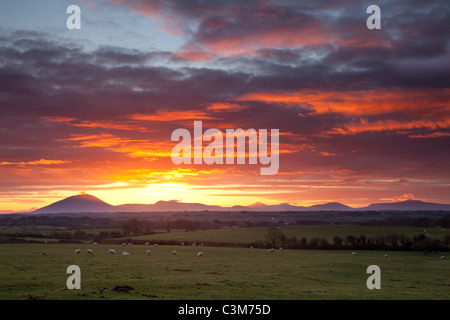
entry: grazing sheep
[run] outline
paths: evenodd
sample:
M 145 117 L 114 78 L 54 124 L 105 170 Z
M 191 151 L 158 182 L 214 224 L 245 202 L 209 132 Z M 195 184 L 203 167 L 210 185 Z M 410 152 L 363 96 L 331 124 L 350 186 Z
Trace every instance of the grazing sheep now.
M 91 249 L 87 249 L 87 254 L 93 255 L 93 250 Z
M 385 253 L 384 258 L 387 258 L 388 256 L 388 254 L 386 254 Z
M 155 247 L 158 247 L 158 244 L 154 244 Z
M 352 255 L 356 255 L 356 252 L 352 252 Z
M 149 250 L 147 250 L 146 253 L 146 255 L 151 255 L 151 251 Z
M 127 252 L 122 252 L 122 255 L 124 256 L 128 256 L 131 255 Z
M 248 247 L 253 249 L 253 246 Z
M 184 242 L 181 242 L 181 245 L 184 246 Z
M 269 253 L 275 252 L 275 250 L 276 249 L 272 248 L 268 250 L 268 254 Z
M 193 243 L 192 246 L 196 246 L 196 243 Z
M 176 256 L 177 254 L 178 253 L 174 250 L 171 252 L 173 253 L 171 254 Z
M 109 253 L 111 254 L 115 254 L 116 253 L 114 249 L 109 249 Z
M 120 244 L 123 246 L 124 246 L 128 245 L 125 243 Z
M 95 242 L 91 245 L 95 245 L 94 246 L 98 244 L 99 243 Z
M 203 252 L 198 252 L 197 256 L 200 257 L 204 256 L 203 255 Z
M 76 249 L 75 252 L 75 254 L 80 254 L 81 252 L 81 250 L 80 249 Z
M 445 259 L 447 257 L 445 256 L 441 256 L 440 259 Z
M 279 250 L 283 250 L 283 248 L 281 247 L 279 247 Z
M 146 242 L 145 245 L 149 245 L 149 242 Z

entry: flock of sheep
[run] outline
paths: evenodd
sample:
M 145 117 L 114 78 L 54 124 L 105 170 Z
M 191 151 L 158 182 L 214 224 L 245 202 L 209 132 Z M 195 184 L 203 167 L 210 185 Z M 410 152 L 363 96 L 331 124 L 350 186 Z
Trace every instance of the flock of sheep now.
M 93 250 L 91 249 L 87 249 L 87 254 L 92 255 L 93 255 Z M 109 249 L 109 254 L 116 254 L 115 250 L 113 249 Z M 124 256 L 128 256 L 131 254 L 128 252 L 123 251 L 122 254 Z M 196 256 L 201 257 L 205 254 L 202 252 L 198 252 Z M 134 243 L 123 243 L 120 245 L 124 246 L 131 245 Z M 81 253 L 81 249 L 76 249 L 74 253 L 79 254 Z M 276 251 L 272 248 L 268 250 L 268 253 L 272 253 Z M 147 255 L 151 255 L 151 252 L 152 251 L 148 250 L 144 253 Z M 177 254 L 176 250 L 174 250 L 170 253 L 175 256 L 177 255 Z M 440 256 L 440 259 L 444 259 L 447 257 L 445 256 Z M 384 258 L 388 258 L 388 254 L 384 254 Z M 354 256 L 356 255 L 356 252 L 354 252 L 350 253 Z M 95 245 L 94 246 L 98 244 L 99 243 L 95 242 L 91 245 Z M 158 247 L 158 244 L 154 244 L 155 247 Z M 148 241 L 145 245 L 149 245 Z M 282 250 L 281 246 L 278 250 Z M 203 244 L 198 245 L 203 247 Z M 180 244 L 184 246 L 184 243 Z M 192 245 L 195 246 L 195 243 Z M 249 247 L 252 248 L 254 247 Z
M 87 249 L 86 253 L 89 255 L 93 255 L 94 253 L 92 249 Z M 113 249 L 109 249 L 109 254 L 116 254 L 116 251 Z M 124 256 L 129 256 L 130 254 L 129 252 L 123 251 L 122 254 Z M 201 257 L 205 254 L 202 252 L 198 252 L 196 256 Z M 76 249 L 75 252 L 75 254 L 81 254 L 81 249 Z M 145 254 L 147 255 L 151 255 L 151 251 L 150 250 L 146 250 Z M 122 246 L 131 245 L 134 243 L 122 243 Z M 174 250 L 170 253 L 175 256 L 177 255 L 177 254 L 176 250 Z M 96 245 L 99 244 L 95 242 L 91 245 Z M 158 247 L 158 244 L 154 244 L 155 247 Z M 146 243 L 146 245 L 149 245 L 149 243 Z
M 91 249 L 87 249 L 86 253 L 90 255 L 93 255 L 93 250 Z M 109 254 L 116 254 L 115 250 L 113 249 L 109 249 Z M 81 254 L 81 249 L 76 249 L 74 254 Z M 128 252 L 123 251 L 122 254 L 124 256 L 128 256 L 131 254 Z M 198 252 L 196 256 L 201 257 L 205 254 L 202 252 Z M 268 253 L 276 252 L 274 248 L 268 249 Z M 122 243 L 121 246 L 133 245 L 133 243 Z M 147 255 L 151 255 L 151 252 L 152 251 L 148 250 L 144 253 Z M 175 256 L 177 255 L 177 254 L 176 250 L 174 250 L 170 253 Z M 95 242 L 91 245 L 95 246 L 99 243 Z M 196 243 L 193 243 L 192 246 L 196 246 Z M 197 246 L 203 246 L 203 243 L 202 243 Z M 154 244 L 155 247 L 158 247 L 158 244 Z M 149 245 L 148 241 L 145 245 Z M 281 246 L 278 250 L 282 250 Z M 185 243 L 181 243 L 182 246 Z M 254 246 L 250 246 L 251 249 Z
M 440 259 L 444 259 L 447 257 L 445 256 L 440 256 Z M 388 254 L 384 254 L 384 258 L 388 258 Z M 352 252 L 353 257 L 355 254 L 356 256 L 356 252 Z

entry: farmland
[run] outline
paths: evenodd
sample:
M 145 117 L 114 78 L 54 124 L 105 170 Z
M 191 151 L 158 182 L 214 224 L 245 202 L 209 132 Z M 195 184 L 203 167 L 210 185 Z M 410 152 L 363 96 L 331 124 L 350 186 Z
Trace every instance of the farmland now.
M 126 232 L 118 225 L 112 223 L 101 228 L 101 222 L 94 228 L 75 228 L 71 225 L 55 224 L 49 225 L 4 225 L 0 227 L 0 300 L 23 299 L 122 300 L 182 300 L 197 299 L 210 300 L 247 299 L 264 300 L 346 299 L 435 299 L 445 300 L 450 298 L 450 287 L 448 247 L 448 229 L 440 227 L 339 225 L 290 225 L 266 227 L 232 227 L 190 231 L 186 229 L 153 228 L 151 233 Z M 402 235 L 408 239 L 415 239 L 420 243 L 426 241 L 435 241 L 441 244 L 442 252 L 425 252 L 412 246 L 407 250 L 387 246 L 388 250 L 364 250 L 356 244 L 346 244 L 349 238 L 358 239 L 363 236 L 365 240 L 387 237 L 393 234 Z M 267 237 L 270 229 L 276 229 L 288 239 L 305 239 L 305 247 L 280 250 L 277 244 L 275 252 L 267 253 L 272 244 Z M 81 268 L 81 290 L 69 290 L 66 286 L 66 268 L 72 264 Z M 381 290 L 370 290 L 366 287 L 367 269 L 371 265 L 378 265 L 381 270 Z M 334 249 L 314 250 L 313 239 L 322 239 Z M 343 246 L 333 246 L 337 238 L 343 239 Z M 93 249 L 93 256 L 86 254 L 86 249 Z M 118 254 L 112 255 L 107 252 L 113 248 Z M 130 252 L 130 256 L 121 256 L 122 251 Z M 199 251 L 205 252 L 203 257 L 196 257 Z M 172 249 L 178 251 L 176 256 L 171 254 Z M 81 254 L 75 254 L 75 249 L 81 249 Z M 151 255 L 145 255 L 146 250 L 151 250 Z M 122 246 L 123 242 L 135 244 Z M 439 259 L 445 254 L 448 259 Z M 357 254 L 351 254 L 355 249 Z
M 289 237 L 304 238 L 308 240 L 315 238 L 324 238 L 332 243 L 334 235 L 343 238 L 349 235 L 357 236 L 364 235 L 368 237 L 371 236 L 393 234 L 401 234 L 411 237 L 426 232 L 431 238 L 440 239 L 450 233 L 450 231 L 440 228 L 435 228 L 427 229 L 415 227 L 370 226 L 339 226 L 317 225 L 306 225 L 302 226 L 283 226 L 278 228 Z M 195 242 L 197 243 L 202 242 L 240 244 L 246 244 L 264 240 L 267 232 L 267 228 L 263 227 L 257 228 L 236 228 L 213 230 L 202 230 L 190 232 L 178 231 L 168 233 L 163 232 L 151 235 L 132 237 L 133 240 L 154 242 L 163 241 Z
M 196 254 L 200 249 L 192 246 L 152 246 L 134 245 L 123 247 L 131 256 L 108 255 L 109 246 L 100 244 L 94 247 L 94 256 L 88 256 L 85 252 L 92 245 L 56 244 L 7 244 L 0 247 L 0 299 L 176 299 L 334 299 L 448 299 L 450 295 L 449 260 L 417 252 L 392 252 L 386 259 L 380 251 L 362 251 L 353 257 L 349 251 L 307 250 L 278 250 L 272 254 L 263 249 L 203 247 L 204 256 L 199 258 Z M 381 267 L 382 290 L 368 290 L 366 286 L 366 268 L 373 263 Z M 66 267 L 74 264 L 81 267 L 82 290 L 70 290 L 66 289 Z M 114 291 L 117 286 L 128 286 L 134 289 L 127 292 Z M 74 250 L 80 246 L 83 254 L 75 255 Z M 153 253 L 149 256 L 144 253 L 149 247 Z M 171 250 L 177 250 L 177 256 L 171 255 Z M 115 246 L 116 251 L 121 252 L 122 248 Z

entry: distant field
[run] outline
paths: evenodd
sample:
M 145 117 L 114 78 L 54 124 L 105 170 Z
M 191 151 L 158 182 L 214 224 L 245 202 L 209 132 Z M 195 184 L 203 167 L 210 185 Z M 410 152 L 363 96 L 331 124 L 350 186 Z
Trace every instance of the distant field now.
M 349 235 L 357 236 L 364 235 L 368 237 L 376 235 L 385 235 L 394 233 L 401 234 L 410 237 L 423 233 L 425 229 L 413 227 L 368 226 L 339 226 L 317 225 L 309 226 L 286 226 L 280 227 L 280 230 L 289 237 L 295 236 L 299 239 L 303 237 L 309 240 L 315 237 L 324 238 L 331 242 L 334 236 L 338 236 L 344 238 Z M 162 240 L 166 241 L 171 240 L 183 242 L 218 242 L 238 244 L 241 243 L 249 243 L 259 241 L 264 241 L 267 231 L 264 226 L 259 228 L 244 228 L 228 229 L 210 230 L 186 232 L 182 231 L 134 237 L 131 238 L 136 240 L 156 242 Z M 439 228 L 432 228 L 426 230 L 431 238 L 440 239 L 450 233 L 450 231 Z
M 67 244 L 1 244 L 0 249 L 0 300 L 17 299 L 158 299 L 170 300 L 189 299 L 243 299 L 270 300 L 285 299 L 290 300 L 305 299 L 450 299 L 450 259 L 439 259 L 439 255 L 425 255 L 419 252 L 390 252 L 388 258 L 383 257 L 384 251 L 360 251 L 353 257 L 350 251 L 278 250 L 271 254 L 264 249 L 175 246 L 155 246 L 133 245 L 124 247 L 107 245 Z M 67 290 L 66 285 L 66 268 L 73 264 L 80 266 L 82 290 Z M 366 288 L 367 267 L 374 264 L 381 267 L 381 290 L 370 290 Z M 109 255 L 108 248 L 114 248 L 119 253 L 126 250 L 131 256 Z M 127 293 L 114 291 L 115 286 L 129 286 L 134 289 Z M 95 256 L 91 257 L 85 253 L 87 248 L 93 248 Z M 83 249 L 82 255 L 74 255 L 75 248 Z M 205 255 L 199 258 L 196 254 L 200 249 Z M 144 254 L 148 248 L 152 251 L 151 257 Z M 173 249 L 177 250 L 177 256 L 170 255 Z
M 46 226 L 0 226 L 0 235 L 7 234 L 22 233 L 29 232 L 45 234 L 50 234 L 48 233 L 55 232 L 65 231 L 68 229 L 64 227 Z
M 119 232 L 123 229 L 115 228 L 89 229 L 70 229 L 66 227 L 48 226 L 0 226 L 0 235 L 8 234 L 25 233 L 35 233 L 44 235 L 48 235 L 55 232 L 68 232 L 72 234 L 77 231 L 81 231 L 85 232 L 89 234 L 97 235 L 102 232 Z

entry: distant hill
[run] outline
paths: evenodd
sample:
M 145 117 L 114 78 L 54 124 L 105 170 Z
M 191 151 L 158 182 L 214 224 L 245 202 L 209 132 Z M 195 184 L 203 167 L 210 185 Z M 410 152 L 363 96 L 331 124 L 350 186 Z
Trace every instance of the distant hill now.
M 268 205 L 261 203 L 258 203 L 244 207 L 245 208 L 241 210 L 258 211 L 302 211 L 306 208 L 304 207 L 298 206 L 294 206 L 287 203 L 283 203 L 278 205 Z
M 164 201 L 160 200 L 154 204 L 129 204 L 119 205 L 115 207 L 120 211 L 127 212 L 131 212 L 162 211 L 193 211 L 216 210 L 224 210 L 225 208 L 220 206 L 216 206 L 208 205 L 197 203 L 185 203 L 175 200 Z
M 414 200 L 406 200 L 406 201 L 391 203 L 382 203 L 372 204 L 364 208 L 359 208 L 358 210 L 391 210 L 414 211 L 418 211 L 422 210 L 427 211 L 440 211 L 438 210 L 446 211 L 450 211 L 450 205 L 446 204 L 439 204 Z
M 263 212 L 292 212 L 347 211 L 380 211 L 384 210 L 389 211 L 450 211 L 450 205 L 432 203 L 414 200 L 409 200 L 401 202 L 372 204 L 366 207 L 360 208 L 353 208 L 337 202 L 332 202 L 308 207 L 294 206 L 287 203 L 276 205 L 268 205 L 261 203 L 257 203 L 247 206 L 242 206 L 224 207 L 216 205 L 207 205 L 199 203 L 184 203 L 177 200 L 163 201 L 159 201 L 154 204 L 127 204 L 115 206 L 109 204 L 94 196 L 86 194 L 79 194 L 81 195 L 72 196 L 49 205 L 34 211 L 31 213 L 84 213 L 107 212 L 151 212 L 174 211 L 227 211 L 238 212 L 242 211 Z
M 31 213 L 83 213 L 106 212 L 116 212 L 118 211 L 116 207 L 105 202 L 94 196 L 87 194 L 79 194 L 81 195 L 72 196 L 56 202 L 47 206 L 34 211 Z
M 246 206 L 247 210 L 256 211 L 353 211 L 354 209 L 348 206 L 335 202 L 330 202 L 330 203 L 315 205 L 308 207 L 298 206 L 294 206 L 287 203 L 282 204 L 278 205 L 266 205 L 261 203 L 257 203 L 247 207 Z
M 307 208 L 305 209 L 308 211 L 352 211 L 355 209 L 337 202 L 331 202 L 329 203 L 318 205 L 314 205 Z

